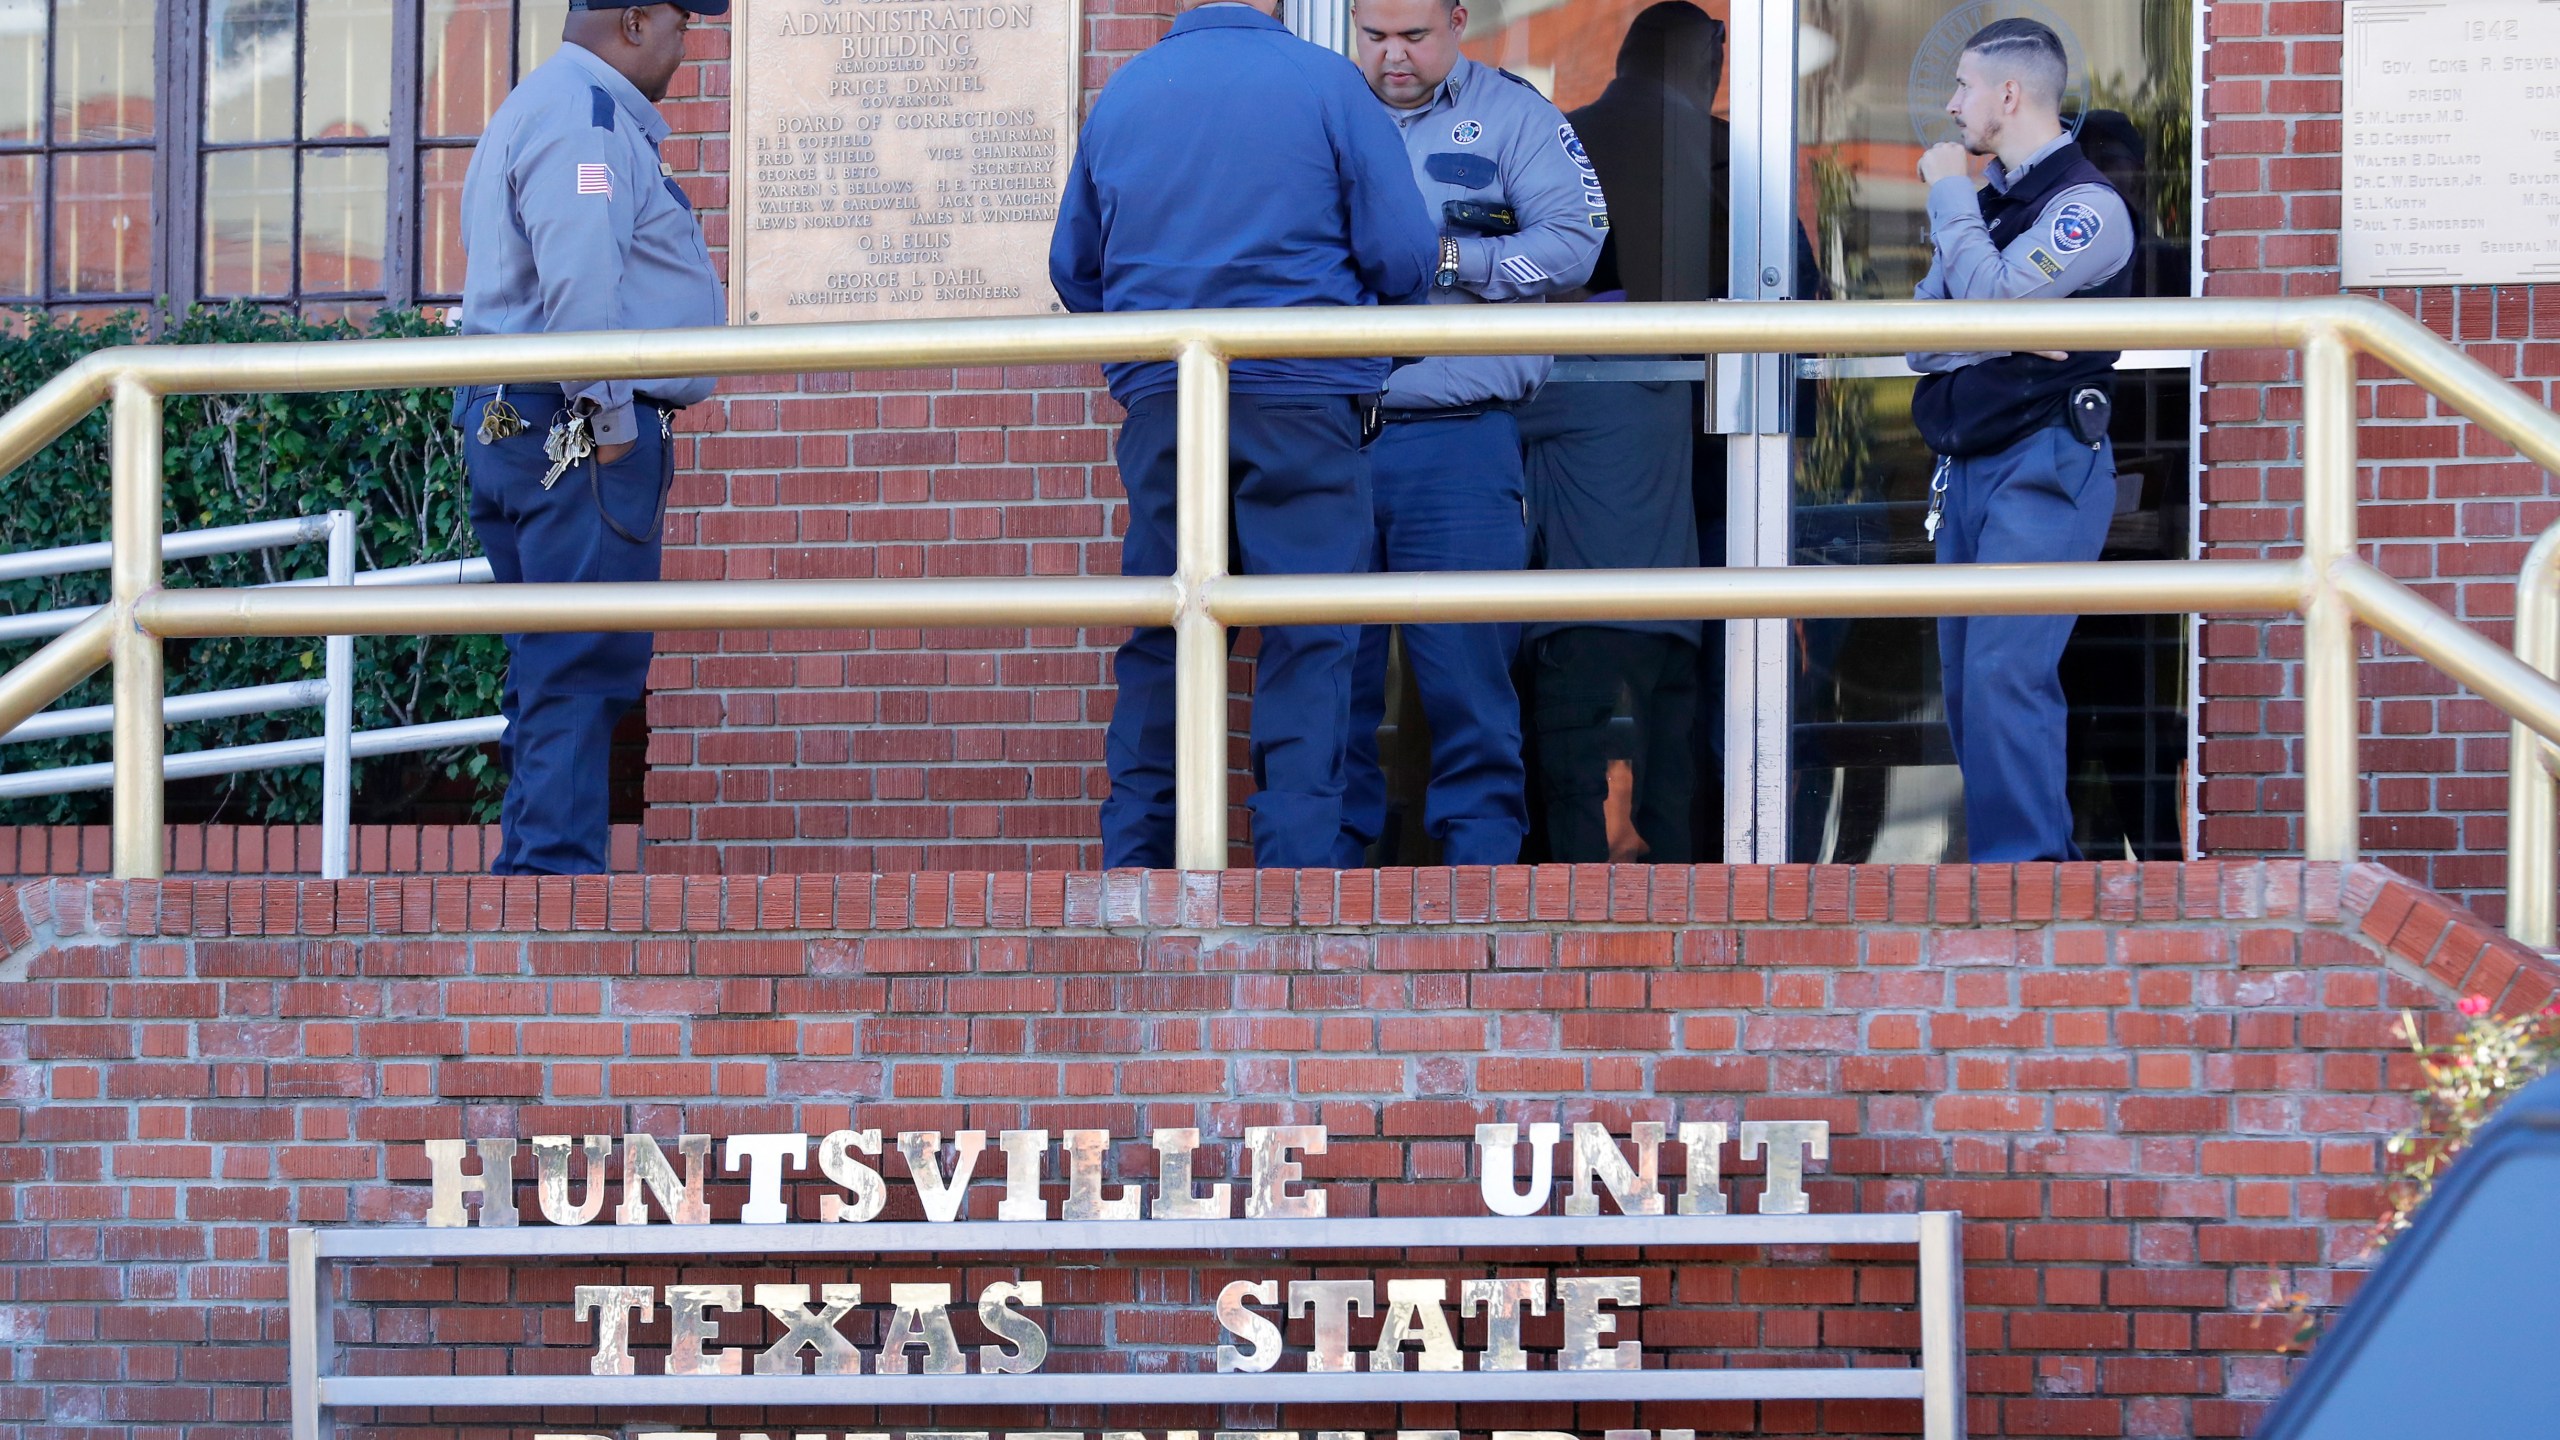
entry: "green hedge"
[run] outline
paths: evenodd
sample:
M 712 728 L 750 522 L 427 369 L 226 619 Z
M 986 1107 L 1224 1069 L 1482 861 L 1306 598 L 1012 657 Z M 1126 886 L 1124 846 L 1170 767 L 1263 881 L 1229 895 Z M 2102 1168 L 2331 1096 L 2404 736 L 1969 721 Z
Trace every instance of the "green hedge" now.
M 171 397 L 166 407 L 167 528 L 192 530 L 345 508 L 357 516 L 360 571 L 477 555 L 448 389 L 390 391 Z M 132 343 L 246 343 L 441 333 L 439 322 L 414 312 L 383 312 L 364 325 L 311 321 L 239 304 L 171 319 L 152 337 L 137 314 L 84 322 L 32 312 L 0 312 L 0 410 L 96 349 Z M 354 710 L 358 730 L 496 714 L 505 656 L 497 637 L 358 637 Z M 104 405 L 23 467 L 1 478 L 0 553 L 95 542 L 105 536 L 109 509 L 109 421 Z M 168 645 L 169 692 L 178 695 L 317 676 L 324 660 L 318 639 L 210 639 Z M 475 750 L 358 762 L 359 813 L 394 820 L 429 785 L 453 793 L 478 819 L 494 818 L 499 781 L 485 755 Z M 320 813 L 320 767 L 313 765 L 201 781 L 171 812 L 240 823 L 315 823 Z M 325 543 L 169 564 L 171 586 L 243 586 L 326 574 Z M 322 712 L 314 710 L 183 724 L 170 730 L 171 752 L 318 735 Z M 0 584 L 0 606 L 11 614 L 100 601 L 107 592 L 104 571 Z M 96 822 L 105 818 L 108 797 L 99 792 L 0 803 L 0 824 Z M 108 737 L 100 735 L 0 747 L 0 769 L 17 771 L 107 759 Z M 63 705 L 105 704 L 110 699 L 103 672 L 64 699 Z M 0 667 L 25 659 L 40 641 L 0 645 Z

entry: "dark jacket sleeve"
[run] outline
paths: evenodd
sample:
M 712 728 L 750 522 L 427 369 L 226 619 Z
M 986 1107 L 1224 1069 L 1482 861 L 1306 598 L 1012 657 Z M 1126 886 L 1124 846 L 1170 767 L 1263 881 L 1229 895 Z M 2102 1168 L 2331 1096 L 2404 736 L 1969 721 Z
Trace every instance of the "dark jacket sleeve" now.
M 1353 262 L 1366 288 L 1380 304 L 1397 304 L 1423 299 L 1438 261 L 1438 238 L 1400 136 L 1352 69 L 1345 65 L 1349 93 L 1338 93 L 1329 123 L 1335 134 L 1336 162 L 1343 188 Z
M 1068 312 L 1093 313 L 1103 310 L 1102 265 L 1103 254 L 1099 198 L 1089 169 L 1090 143 L 1079 143 L 1071 164 L 1054 227 L 1049 261 L 1050 281 Z

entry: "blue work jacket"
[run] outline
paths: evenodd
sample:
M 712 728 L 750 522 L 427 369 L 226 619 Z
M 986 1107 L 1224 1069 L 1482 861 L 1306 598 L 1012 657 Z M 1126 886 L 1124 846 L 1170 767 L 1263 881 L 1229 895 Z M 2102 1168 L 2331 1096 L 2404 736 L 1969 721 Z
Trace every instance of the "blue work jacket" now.
M 1420 299 L 1437 261 L 1437 237 L 1395 128 L 1348 60 L 1291 35 L 1277 20 L 1240 4 L 1212 4 L 1184 13 L 1161 42 L 1129 61 L 1106 86 L 1083 129 L 1060 205 L 1050 253 L 1050 278 L 1066 308 L 1076 312 L 1368 305 Z M 1387 375 L 1386 359 L 1237 359 L 1231 368 L 1231 389 L 1245 393 L 1365 394 L 1379 391 Z M 1172 362 L 1106 365 L 1111 393 L 1124 404 L 1176 387 Z

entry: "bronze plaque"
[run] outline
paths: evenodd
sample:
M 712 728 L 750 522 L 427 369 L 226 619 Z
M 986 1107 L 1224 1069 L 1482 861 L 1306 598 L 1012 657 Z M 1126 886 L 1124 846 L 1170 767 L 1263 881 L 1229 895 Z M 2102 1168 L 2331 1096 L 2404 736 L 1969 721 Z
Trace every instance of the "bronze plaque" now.
M 1082 45 L 1081 0 L 990 0 L 986 3 L 937 4 L 903 0 L 737 0 L 732 22 L 732 108 L 729 251 L 732 323 L 765 324 L 1051 313 L 1060 308 L 1046 277 L 1049 241 L 1075 132 Z

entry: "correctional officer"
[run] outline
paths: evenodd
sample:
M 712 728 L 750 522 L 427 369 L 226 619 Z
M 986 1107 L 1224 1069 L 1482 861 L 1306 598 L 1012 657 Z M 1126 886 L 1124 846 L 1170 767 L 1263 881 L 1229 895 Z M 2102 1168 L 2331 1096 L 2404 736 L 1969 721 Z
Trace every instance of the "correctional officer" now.
M 1052 239 L 1050 277 L 1066 308 L 1077 312 L 1394 303 L 1415 299 L 1429 282 L 1437 244 L 1394 133 L 1348 62 L 1293 35 L 1275 18 L 1278 0 L 1187 7 L 1162 40 L 1124 66 L 1096 101 L 1075 152 Z M 1364 419 L 1388 370 L 1384 359 L 1245 360 L 1231 366 L 1229 427 L 1233 533 L 1242 573 L 1357 573 L 1368 569 L 1369 466 L 1361 448 Z M 1323 866 L 1341 826 L 1344 750 L 1354 626 L 1273 626 L 1262 629 L 1251 728 L 1253 848 L 1261 866 Z M 1118 696 L 1106 737 L 1110 790 L 1101 813 L 1106 865 L 1166 867 L 1174 863 L 1173 634 L 1168 628 L 1139 628 L 1117 654 Z M 1122 573 L 1164 576 L 1175 568 L 1176 366 L 1150 361 L 1105 366 L 1112 395 L 1127 410 L 1116 457 L 1130 503 Z
M 1436 304 L 1536 300 L 1583 285 L 1610 223 L 1598 177 L 1564 116 L 1527 82 L 1460 54 L 1468 11 L 1453 0 L 1357 0 L 1353 14 L 1359 63 L 1378 102 L 1395 121 L 1440 240 L 1430 299 Z M 1551 368 L 1551 356 L 1431 357 L 1395 370 L 1381 398 L 1382 431 L 1372 448 L 1379 569 L 1396 572 L 1520 569 L 1528 559 L 1520 434 L 1510 409 L 1533 396 Z M 1431 733 L 1432 769 L 1425 800 L 1425 827 L 1439 842 L 1444 864 L 1514 863 L 1527 825 L 1519 702 L 1510 677 L 1517 624 L 1405 625 L 1401 632 Z M 1383 830 L 1386 805 L 1375 735 L 1383 715 L 1388 631 L 1373 625 L 1361 637 L 1344 826 L 1334 863 L 1354 867 Z
M 2124 295 L 2136 231 L 2120 195 L 2080 151 L 2058 115 L 2068 64 L 2058 37 L 2036 21 L 2009 18 L 1983 28 L 1966 42 L 1947 109 L 1960 140 L 1936 145 L 1922 155 L 1934 256 L 1917 298 L 1979 300 Z M 1909 362 L 1924 374 L 1914 398 L 1914 420 L 1938 458 L 1927 523 L 1941 564 L 2096 560 L 2116 501 L 2113 455 L 2106 433 L 2114 352 L 1914 353 Z M 2076 616 L 1983 616 L 1939 621 L 1946 712 L 1962 770 L 1970 860 L 1979 863 L 2077 859 L 2066 791 L 2065 702 L 2057 667 Z M 1991 155 L 1988 186 L 1977 193 L 1967 171 L 1971 155 Z
M 690 205 L 658 157 L 669 126 L 656 108 L 681 62 L 693 17 L 725 13 L 729 0 L 626 4 L 621 0 L 570 0 L 562 47 L 515 88 L 490 120 L 467 169 L 461 205 L 466 266 L 461 331 L 472 335 L 719 325 L 725 316 L 722 291 Z M 672 475 L 670 411 L 710 395 L 712 378 L 470 387 L 457 394 L 474 528 L 499 583 L 640 581 L 659 578 L 663 503 Z M 653 638 L 647 634 L 508 634 L 510 665 L 503 702 L 510 769 L 495 874 L 602 873 L 609 862 L 608 752 L 616 721 L 642 698 Z

